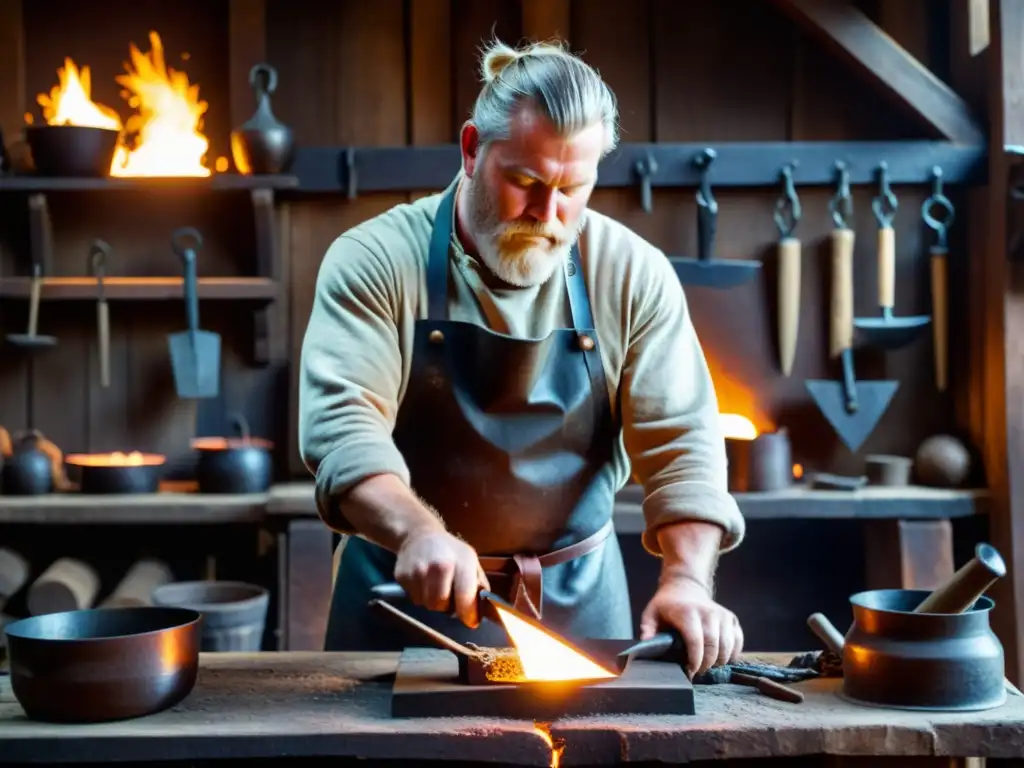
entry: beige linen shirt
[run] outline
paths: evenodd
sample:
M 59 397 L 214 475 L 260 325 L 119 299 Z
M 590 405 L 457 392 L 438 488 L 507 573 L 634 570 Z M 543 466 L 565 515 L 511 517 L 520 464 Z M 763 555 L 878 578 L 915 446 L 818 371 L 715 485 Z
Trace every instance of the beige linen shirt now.
M 716 395 L 680 282 L 664 253 L 625 226 L 596 211 L 587 210 L 581 257 L 612 409 L 621 426 L 612 460 L 617 488 L 632 478 L 644 488 L 645 548 L 659 555 L 656 531 L 665 524 L 685 520 L 710 521 L 723 527 L 722 552 L 735 548 L 745 535 L 744 519 L 727 488 L 727 464 Z M 345 533 L 355 532 L 337 511 L 336 500 L 365 477 L 391 472 L 409 483 L 409 471 L 391 435 L 408 384 L 415 324 L 427 314 L 426 268 L 432 227 L 441 193 L 395 207 L 342 233 L 328 249 L 320 268 L 300 360 L 299 441 L 302 458 L 316 479 L 316 500 L 321 517 L 330 527 Z M 453 237 L 449 269 L 449 319 L 475 323 L 519 338 L 542 338 L 554 329 L 570 326 L 564 270 L 557 270 L 543 286 L 513 288 L 497 280 L 482 264 L 466 254 Z

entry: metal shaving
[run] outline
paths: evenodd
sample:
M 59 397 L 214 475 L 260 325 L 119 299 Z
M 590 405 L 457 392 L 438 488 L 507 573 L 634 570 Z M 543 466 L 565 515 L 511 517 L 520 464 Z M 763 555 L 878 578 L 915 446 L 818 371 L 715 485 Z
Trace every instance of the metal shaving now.
M 478 658 L 484 669 L 486 677 L 490 682 L 522 682 L 526 679 L 520 658 L 515 648 L 485 648 L 469 643 L 469 647 L 478 652 Z

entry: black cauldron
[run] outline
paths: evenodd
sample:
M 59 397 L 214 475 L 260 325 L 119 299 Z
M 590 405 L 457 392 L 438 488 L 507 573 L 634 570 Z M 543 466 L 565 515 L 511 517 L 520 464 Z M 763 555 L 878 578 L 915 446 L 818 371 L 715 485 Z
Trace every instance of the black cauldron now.
M 79 489 L 82 494 L 131 494 L 154 493 L 159 489 L 159 484 L 166 458 L 158 454 L 112 452 L 97 454 L 70 454 L 65 457 L 65 463 L 80 472 Z
M 199 453 L 196 468 L 196 474 L 199 492 L 215 494 L 249 494 L 266 492 L 272 484 L 273 474 L 272 442 L 262 438 L 251 438 L 248 424 L 241 414 L 232 414 L 231 421 L 241 436 L 236 438 L 218 437 L 202 437 L 194 439 L 190 446 Z

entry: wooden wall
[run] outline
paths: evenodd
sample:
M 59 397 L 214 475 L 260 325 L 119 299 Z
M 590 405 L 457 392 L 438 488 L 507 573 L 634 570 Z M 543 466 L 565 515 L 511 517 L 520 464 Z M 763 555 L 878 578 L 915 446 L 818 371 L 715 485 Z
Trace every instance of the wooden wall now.
M 762 0 L 720 0 L 709 2 L 590 0 L 550 3 L 527 0 L 342 0 L 315 6 L 281 0 L 185 0 L 171 5 L 149 0 L 87 12 L 69 0 L 24 3 L 24 89 L 0 88 L 0 121 L 34 108 L 34 96 L 52 86 L 65 55 L 93 68 L 94 98 L 115 107 L 121 104 L 115 80 L 132 41 L 145 49 L 150 28 L 161 33 L 169 60 L 186 70 L 210 104 L 206 125 L 215 156 L 227 154 L 227 133 L 252 107 L 229 53 L 240 45 L 278 67 L 280 80 L 273 108 L 304 145 L 424 145 L 454 141 L 478 91 L 477 49 L 493 33 L 509 42 L 558 30 L 602 72 L 620 99 L 623 142 L 700 142 L 927 138 L 926 134 Z M 724 410 L 742 412 L 763 428 L 789 426 L 795 458 L 808 468 L 857 473 L 866 452 L 911 453 L 924 436 L 958 427 L 964 342 L 953 343 L 952 392 L 940 395 L 933 386 L 930 338 L 888 357 L 866 355 L 857 359 L 859 379 L 895 378 L 902 384 L 886 416 L 856 457 L 843 448 L 807 397 L 802 380 L 840 375 L 826 365 L 828 189 L 799 190 L 805 212 L 797 234 L 805 244 L 800 340 L 794 374 L 787 379 L 778 374 L 775 347 L 772 255 L 777 236 L 771 213 L 778 190 L 720 190 L 719 254 L 728 258 L 765 258 L 767 278 L 725 293 L 691 287 L 687 293 Z M 27 424 L 27 396 L 32 392 L 35 424 L 66 450 L 147 449 L 184 457 L 198 420 L 206 431 L 221 429 L 223 409 L 244 410 L 257 431 L 279 442 L 294 476 L 305 477 L 295 446 L 295 372 L 250 367 L 245 359 L 251 328 L 243 307 L 203 303 L 201 324 L 223 334 L 226 354 L 225 395 L 200 409 L 173 396 L 165 335 L 184 326 L 184 309 L 172 302 L 113 306 L 115 383 L 107 392 L 98 388 L 91 304 L 44 304 L 40 331 L 60 337 L 60 351 L 39 357 L 33 372 L 6 348 L 0 354 L 0 423 L 13 430 Z M 201 274 L 245 274 L 253 270 L 246 197 L 83 196 L 53 199 L 58 274 L 82 272 L 89 238 L 103 236 L 117 248 L 113 273 L 175 274 L 178 266 L 167 244 L 172 228 L 188 222 L 208 236 L 199 262 Z M 405 194 L 373 194 L 356 199 L 326 198 L 288 203 L 286 240 L 289 263 L 290 358 L 297 361 L 319 263 L 330 242 L 346 228 L 410 197 Z M 693 189 L 655 192 L 653 213 L 645 215 L 633 190 L 598 190 L 592 207 L 616 217 L 671 254 L 693 254 L 696 240 Z M 929 312 L 927 249 L 931 234 L 920 221 L 920 206 L 928 189 L 897 187 L 897 314 Z M 945 67 L 942 26 L 928 26 L 924 0 L 861 4 L 922 61 Z M 855 189 L 857 315 L 875 313 L 874 221 L 870 209 L 871 188 Z M 29 269 L 17 213 L 8 203 L 0 213 L 0 275 Z M 21 329 L 25 303 L 4 302 L 0 314 L 4 332 Z M 962 285 L 963 253 L 954 250 L 952 286 Z M 954 317 L 965 317 L 962 295 L 953 292 Z

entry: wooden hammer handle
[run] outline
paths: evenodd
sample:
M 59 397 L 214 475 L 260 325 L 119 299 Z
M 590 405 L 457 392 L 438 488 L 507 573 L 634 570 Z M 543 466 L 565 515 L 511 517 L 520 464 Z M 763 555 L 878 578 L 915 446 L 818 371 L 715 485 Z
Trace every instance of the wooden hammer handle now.
M 878 229 L 878 285 L 879 295 L 878 302 L 880 307 L 890 309 L 895 306 L 895 235 L 894 230 L 890 225 Z
M 830 332 L 830 357 L 835 358 L 847 349 L 852 348 L 853 328 L 853 256 L 855 238 L 853 230 L 846 228 L 832 230 L 832 291 L 830 311 L 831 315 Z
M 920 613 L 940 613 L 949 614 L 965 612 L 998 579 L 1006 574 L 1006 566 L 1000 554 L 990 545 L 982 543 L 975 548 L 975 557 L 954 573 L 947 583 L 933 591 L 914 611 Z

